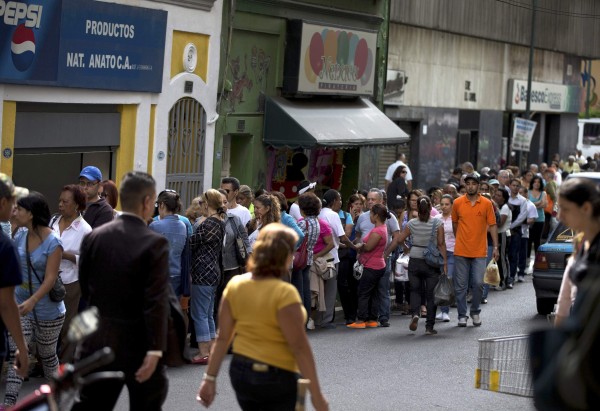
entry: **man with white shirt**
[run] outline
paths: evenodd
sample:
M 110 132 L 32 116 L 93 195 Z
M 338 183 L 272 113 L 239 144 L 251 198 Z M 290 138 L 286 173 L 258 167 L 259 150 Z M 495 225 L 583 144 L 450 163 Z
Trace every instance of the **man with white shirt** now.
M 332 206 L 342 201 L 340 193 L 334 189 L 330 189 L 323 195 L 323 205 L 319 215 L 319 219 L 325 220 L 331 228 L 334 247 L 330 252 L 333 256 L 337 271 L 339 267 L 339 256 L 338 251 L 341 243 L 348 247 L 357 250 L 347 237 L 341 222 L 339 214 L 332 210 Z M 325 329 L 336 328 L 332 323 L 334 317 L 335 303 L 337 292 L 337 278 L 332 278 L 325 281 L 325 297 L 326 311 L 317 313 L 315 325 Z
M 392 213 L 391 218 L 386 220 L 386 225 L 388 233 L 388 242 L 384 254 L 384 258 L 386 261 L 386 272 L 380 280 L 378 288 L 380 298 L 379 307 L 379 322 L 381 327 L 390 327 L 389 321 L 391 305 L 390 294 L 389 296 L 391 265 L 390 257 L 391 252 L 399 245 L 398 240 L 400 232 L 400 227 L 397 218 Z M 370 212 L 364 212 L 359 218 L 355 227 L 357 242 L 366 235 L 374 228 L 374 224 L 370 221 Z M 384 204 L 383 195 L 381 190 L 377 188 L 372 188 L 367 195 L 367 207 L 369 211 L 375 204 Z
M 525 250 L 522 256 L 519 256 L 519 270 L 521 266 L 525 268 L 519 271 L 518 282 L 523 282 L 524 280 L 525 271 L 529 265 L 530 249 L 528 248 L 529 234 L 529 230 L 538 217 L 538 212 L 536 206 L 529 199 L 527 187 L 521 186 L 518 193 L 526 199 L 527 209 L 527 215 L 526 224 L 522 224 L 521 250 Z
M 524 276 L 525 266 L 525 249 L 522 245 L 521 240 L 523 236 L 522 225 L 527 223 L 527 217 L 528 213 L 527 206 L 527 199 L 520 195 L 519 191 L 521 184 L 517 178 L 510 181 L 510 197 L 508 203 L 512 211 L 512 221 L 510 225 L 511 235 L 511 239 L 509 249 L 510 274 L 506 282 L 507 289 L 512 289 L 517 273 L 517 267 L 519 270 L 519 276 Z
M 412 190 L 412 181 L 413 177 L 410 169 L 406 163 L 406 157 L 404 153 L 400 153 L 398 156 L 398 160 L 390 165 L 387 170 L 385 177 L 385 188 L 387 189 L 388 185 L 392 182 L 392 177 L 396 169 L 400 166 L 405 166 L 407 173 L 405 177 L 406 184 L 409 191 Z
M 248 209 L 242 205 L 237 203 L 236 198 L 239 192 L 240 187 L 240 183 L 238 179 L 234 177 L 227 177 L 222 179 L 220 188 L 227 192 L 228 208 L 228 212 L 239 217 L 244 227 L 246 227 L 247 223 L 251 220 L 251 215 Z

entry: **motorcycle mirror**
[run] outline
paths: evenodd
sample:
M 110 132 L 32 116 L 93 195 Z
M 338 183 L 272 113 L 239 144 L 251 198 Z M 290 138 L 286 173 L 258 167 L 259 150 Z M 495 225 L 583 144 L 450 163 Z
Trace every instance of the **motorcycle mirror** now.
M 75 343 L 94 333 L 98 329 L 99 317 L 99 313 L 97 307 L 90 307 L 77 315 L 72 319 L 68 329 L 67 338 L 69 342 Z

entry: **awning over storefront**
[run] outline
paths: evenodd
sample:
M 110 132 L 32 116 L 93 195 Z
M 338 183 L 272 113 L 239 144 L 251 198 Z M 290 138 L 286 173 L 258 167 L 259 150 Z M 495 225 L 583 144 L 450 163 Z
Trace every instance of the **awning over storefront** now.
M 312 148 L 316 146 L 337 147 L 348 147 L 366 145 L 398 144 L 409 140 L 409 136 L 392 121 L 373 104 L 365 98 L 359 98 L 352 100 L 291 100 L 280 97 L 267 98 L 265 113 L 265 122 L 264 143 L 275 147 L 306 148 Z

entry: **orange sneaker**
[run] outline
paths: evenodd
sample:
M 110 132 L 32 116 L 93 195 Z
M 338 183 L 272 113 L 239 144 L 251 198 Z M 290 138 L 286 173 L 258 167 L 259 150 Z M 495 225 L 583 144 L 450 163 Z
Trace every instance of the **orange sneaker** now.
M 350 324 L 347 325 L 348 328 L 361 329 L 367 328 L 366 327 L 366 323 L 361 321 L 357 322 L 354 322 Z
M 377 328 L 379 325 L 380 324 L 376 321 L 367 321 L 365 324 L 367 328 Z

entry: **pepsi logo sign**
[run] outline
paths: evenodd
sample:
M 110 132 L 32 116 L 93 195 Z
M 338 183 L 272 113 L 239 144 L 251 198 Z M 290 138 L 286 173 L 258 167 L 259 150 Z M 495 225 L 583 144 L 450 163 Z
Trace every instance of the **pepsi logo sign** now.
M 11 52 L 13 63 L 16 69 L 22 72 L 27 70 L 31 65 L 34 59 L 36 49 L 34 32 L 24 24 L 20 24 L 16 29 L 13 35 L 11 43 Z

